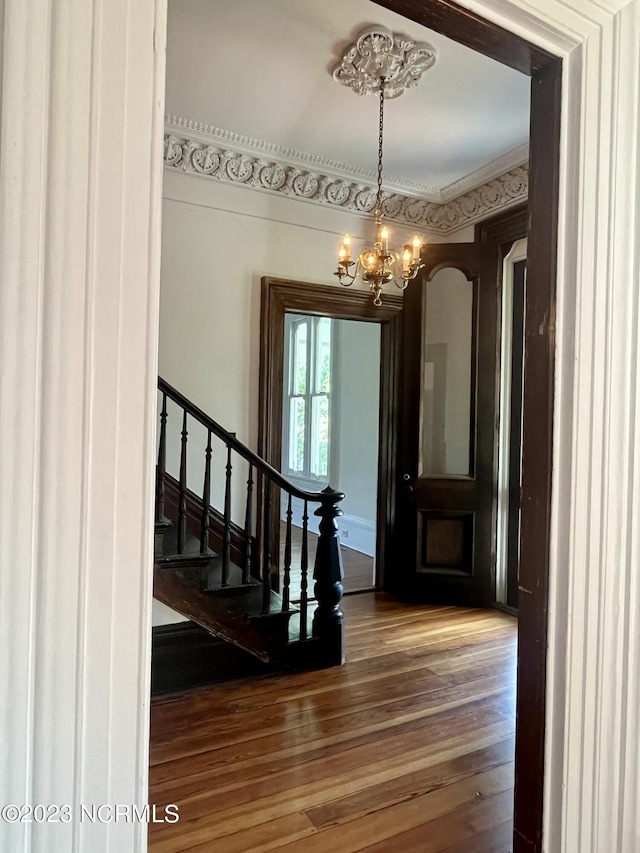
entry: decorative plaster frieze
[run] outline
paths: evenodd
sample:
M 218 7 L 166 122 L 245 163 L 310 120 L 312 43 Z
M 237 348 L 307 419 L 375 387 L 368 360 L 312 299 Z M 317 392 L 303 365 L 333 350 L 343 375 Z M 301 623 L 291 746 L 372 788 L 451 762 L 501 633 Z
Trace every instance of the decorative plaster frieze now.
M 278 145 L 184 118 L 171 115 L 165 118 L 165 128 L 166 132 L 211 144 L 215 144 L 257 157 L 267 155 L 290 165 L 300 164 L 312 169 L 350 180 L 358 179 L 375 183 L 377 172 L 345 164 L 332 159 Z M 384 182 L 385 188 L 393 192 L 427 198 L 433 201 L 441 201 L 441 191 L 436 188 L 410 181 L 393 177 L 385 176 Z
M 267 157 L 254 155 L 226 146 L 192 138 L 185 134 L 165 133 L 164 160 L 166 168 L 223 182 L 231 183 L 330 206 L 360 214 L 369 214 L 374 210 L 376 193 L 375 184 L 360 180 L 349 180 L 319 171 L 306 169 Z M 390 192 L 383 193 L 383 212 L 388 219 L 438 233 L 448 233 L 479 220 L 498 210 L 526 199 L 528 186 L 528 168 L 520 166 L 444 204 L 413 196 Z
M 268 156 L 287 165 L 303 165 L 308 169 L 352 181 L 356 180 L 374 184 L 376 180 L 376 172 L 345 164 L 333 159 L 299 151 L 170 114 L 165 119 L 165 129 L 166 133 L 247 154 L 254 157 Z M 528 163 L 528 143 L 525 143 L 442 189 L 387 175 L 384 178 L 384 189 L 391 193 L 415 197 L 432 202 L 443 203 L 506 173 L 516 167 Z
M 425 71 L 431 68 L 436 62 L 436 51 L 431 45 L 421 42 L 416 42 L 405 35 L 393 32 L 383 25 L 372 25 L 362 31 L 354 44 L 350 45 L 333 72 L 333 79 L 360 95 L 377 94 L 381 87 L 381 81 L 384 77 L 384 94 L 386 98 L 394 98 L 399 96 L 408 88 L 416 86 Z

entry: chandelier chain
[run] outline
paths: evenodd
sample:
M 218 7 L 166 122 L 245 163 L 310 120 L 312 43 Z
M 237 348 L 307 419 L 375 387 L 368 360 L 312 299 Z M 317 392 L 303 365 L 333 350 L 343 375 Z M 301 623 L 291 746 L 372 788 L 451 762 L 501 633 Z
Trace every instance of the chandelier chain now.
M 380 83 L 379 129 L 378 152 L 377 185 L 376 210 L 382 211 L 382 185 L 383 163 L 383 141 L 384 119 L 384 94 L 385 78 L 381 76 Z
M 345 233 L 338 255 L 338 267 L 334 274 L 342 285 L 349 286 L 359 277 L 368 284 L 374 297 L 373 304 L 379 307 L 382 303 L 382 287 L 392 281 L 399 289 L 404 290 L 410 280 L 414 279 L 423 265 L 420 258 L 421 239 L 416 235 L 413 239 L 413 251 L 409 244 L 405 245 L 401 255 L 389 249 L 389 230 L 383 223 L 382 201 L 384 108 L 385 92 L 385 76 L 380 78 L 379 93 L 379 127 L 378 150 L 377 187 L 375 217 L 375 233 L 373 245 L 364 247 L 355 261 L 351 260 L 351 237 Z

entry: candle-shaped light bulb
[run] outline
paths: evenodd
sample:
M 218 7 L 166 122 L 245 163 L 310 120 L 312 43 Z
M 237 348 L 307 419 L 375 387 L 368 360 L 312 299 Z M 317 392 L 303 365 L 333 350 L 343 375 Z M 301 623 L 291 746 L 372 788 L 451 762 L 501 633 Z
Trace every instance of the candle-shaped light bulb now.
M 388 249 L 389 229 L 385 226 L 383 226 L 380 232 L 380 240 L 383 250 L 387 251 Z
M 351 239 L 350 235 L 346 233 L 343 238 L 342 245 L 339 251 L 339 260 L 349 264 L 350 258 L 350 251 Z
M 416 235 L 413 239 L 412 243 L 413 247 L 413 260 L 419 260 L 420 255 L 420 251 L 422 244 L 420 237 Z
M 412 257 L 412 253 L 410 248 L 407 244 L 404 248 L 402 257 L 403 263 L 403 271 L 408 273 Z

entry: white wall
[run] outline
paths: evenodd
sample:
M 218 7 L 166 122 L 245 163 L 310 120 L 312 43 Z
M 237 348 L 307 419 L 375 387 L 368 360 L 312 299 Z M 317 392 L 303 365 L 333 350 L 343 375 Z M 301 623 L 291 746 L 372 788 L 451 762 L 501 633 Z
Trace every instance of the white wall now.
M 258 410 L 260 283 L 264 275 L 339 287 L 333 274 L 341 235 L 348 230 L 357 246 L 372 235 L 372 219 L 294 199 L 258 192 L 236 185 L 228 185 L 166 170 L 164 178 L 160 322 L 159 374 L 254 450 L 257 446 Z M 188 438 L 194 450 L 190 459 L 189 486 L 198 492 L 202 487 L 202 449 L 204 437 L 194 428 Z M 175 476 L 178 464 L 178 430 L 170 415 L 168 470 Z M 219 506 L 222 484 L 221 461 L 214 452 L 216 495 Z M 392 238 L 400 245 L 408 241 L 414 232 L 392 226 Z M 242 522 L 241 494 L 235 494 L 234 516 Z M 154 625 L 168 617 L 155 608 Z
M 356 249 L 372 236 L 372 219 L 331 207 L 256 191 L 234 184 L 225 184 L 166 169 L 164 173 L 160 325 L 159 374 L 255 451 L 257 446 L 258 418 L 260 283 L 264 275 L 339 287 L 333 274 L 341 234 L 350 232 Z M 202 487 L 204 432 L 194 425 L 190 426 L 188 484 L 197 493 Z M 169 411 L 167 470 L 177 477 L 179 462 L 179 424 Z M 213 469 L 213 504 L 221 506 L 224 478 L 224 460 L 214 446 Z M 354 543 L 359 538 L 358 518 L 375 519 L 371 505 L 363 507 L 363 513 L 347 504 L 344 510 L 354 517 Z M 473 226 L 447 237 L 424 235 L 428 241 L 441 242 L 473 240 Z M 392 246 L 407 243 L 416 231 L 391 224 Z M 233 495 L 233 517 L 241 524 L 243 519 L 243 497 L 238 489 Z M 154 625 L 168 619 L 154 603 Z M 352 472 L 340 472 L 348 480 L 344 489 L 348 494 Z M 356 353 L 352 354 L 362 367 L 364 361 Z M 359 281 L 353 287 L 367 290 Z M 400 293 L 392 284 L 390 292 Z M 375 485 L 367 493 L 375 494 Z
M 265 275 L 325 285 L 337 283 L 333 275 L 340 236 L 348 230 L 358 242 L 371 236 L 371 220 L 331 208 L 256 192 L 236 185 L 226 185 L 165 171 L 163 222 L 159 373 L 230 430 L 236 430 L 239 439 L 254 448 L 257 441 L 260 280 Z M 401 244 L 411 236 L 394 227 L 392 233 Z
M 0 136 L 2 131 L 2 111 L 3 85 L 2 85 L 4 74 L 3 64 L 4 46 L 4 28 L 5 6 L 5 0 L 0 0 Z

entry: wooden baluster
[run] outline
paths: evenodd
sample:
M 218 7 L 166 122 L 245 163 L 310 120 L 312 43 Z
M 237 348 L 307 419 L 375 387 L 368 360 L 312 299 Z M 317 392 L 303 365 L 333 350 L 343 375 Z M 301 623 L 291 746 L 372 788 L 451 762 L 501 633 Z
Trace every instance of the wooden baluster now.
M 203 554 L 209 550 L 210 522 L 210 510 L 211 498 L 210 491 L 211 469 L 212 447 L 212 433 L 209 428 L 208 435 L 207 446 L 205 452 L 205 469 L 203 491 L 203 508 L 201 524 L 200 551 Z
M 345 497 L 343 493 L 335 492 L 328 488 L 322 492 L 323 498 L 321 504 L 314 514 L 320 517 L 319 533 L 314 570 L 315 588 L 315 597 L 318 603 L 313 619 L 312 635 L 322 641 L 321 657 L 324 665 L 340 665 L 345 661 L 344 642 L 344 616 L 339 606 L 343 593 L 343 573 L 341 553 L 337 534 L 338 526 L 336 519 L 344 514 L 337 504 Z
M 263 583 L 262 612 L 266 614 L 270 612 L 271 588 L 271 549 L 270 545 L 271 533 L 270 525 L 271 511 L 271 481 L 265 476 L 263 481 L 264 483 L 264 493 L 263 519 L 262 538 L 263 562 L 262 566 L 263 574 L 262 578 Z
M 222 578 L 221 583 L 222 587 L 227 587 L 229 583 L 230 562 L 231 554 L 231 479 L 232 473 L 231 452 L 231 447 L 227 447 L 226 480 L 225 488 L 224 511 L 223 547 L 222 560 Z
M 308 592 L 308 502 L 305 498 L 302 519 L 303 524 L 302 529 L 301 568 L 300 599 L 300 639 L 307 639 Z
M 187 426 L 187 412 L 183 409 L 183 423 L 181 435 L 181 451 L 180 464 L 179 487 L 178 527 L 177 532 L 177 554 L 183 554 L 186 541 L 187 509 L 187 439 L 188 435 Z
M 243 568 L 242 583 L 247 584 L 250 582 L 253 557 L 252 516 L 253 488 L 253 466 L 250 462 L 247 483 L 247 496 L 245 518 L 245 558 Z
M 292 540 L 292 496 L 289 492 L 288 499 L 288 504 L 286 516 L 286 530 L 284 560 L 284 574 L 282 592 L 282 611 L 285 612 L 289 610 L 290 604 L 290 584 Z
M 164 522 L 166 463 L 166 434 L 167 412 L 167 395 L 163 392 L 162 399 L 162 408 L 160 418 L 160 432 L 158 458 L 156 474 L 156 495 L 155 518 L 156 523 Z

